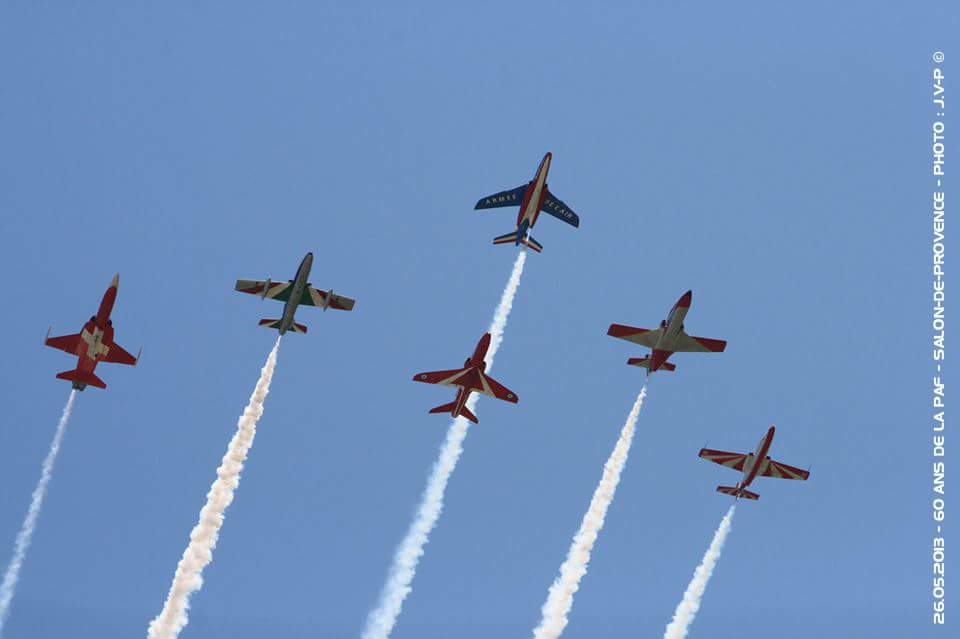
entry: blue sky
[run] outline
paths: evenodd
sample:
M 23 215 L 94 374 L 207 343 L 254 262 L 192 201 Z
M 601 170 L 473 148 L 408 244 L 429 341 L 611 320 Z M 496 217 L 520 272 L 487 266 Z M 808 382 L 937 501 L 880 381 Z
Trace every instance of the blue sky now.
M 494 371 L 521 399 L 519 406 L 484 400 L 394 638 L 528 636 L 643 377 L 623 362 L 641 350 L 604 335 L 609 322 L 655 327 L 683 291 L 695 290 L 688 331 L 730 341 L 722 356 L 678 355 L 676 374 L 655 376 L 622 481 L 564 636 L 660 636 L 729 501 L 712 491 L 737 475 L 695 457 L 701 445 L 746 451 L 775 423 L 774 458 L 814 469 L 807 484 L 759 481 L 760 502 L 743 504 L 692 632 L 695 636 L 738 637 L 747 618 L 784 636 L 938 637 L 930 625 L 930 463 L 928 447 L 931 52 L 944 48 L 948 78 L 959 14 L 946 3 L 918 3 L 896 10 L 865 2 L 736 7 L 699 3 L 502 3 L 205 3 L 91 3 L 81 6 L 12 2 L 1 7 L 0 230 L 7 338 L 0 378 L 0 555 L 13 541 L 70 386 L 52 377 L 74 362 L 41 344 L 46 328 L 76 333 L 117 270 L 122 280 L 114 318 L 119 344 L 144 351 L 141 366 L 98 368 L 110 389 L 85 391 L 78 400 L 7 628 L 7 637 L 142 636 L 159 609 L 208 487 L 275 335 L 255 325 L 281 308 L 232 291 L 235 278 L 290 278 L 305 251 L 315 252 L 312 283 L 358 298 L 354 313 L 298 312 L 311 333 L 286 337 L 258 436 L 184 637 L 358 636 L 449 424 L 426 410 L 450 399 L 447 392 L 410 383 L 412 372 L 455 366 L 469 354 L 487 324 L 513 262 L 513 250 L 489 242 L 514 226 L 515 211 L 472 212 L 478 197 L 529 181 L 544 151 L 554 151 L 550 188 L 581 215 L 580 230 L 543 217 L 535 230 L 545 252 L 530 257 Z

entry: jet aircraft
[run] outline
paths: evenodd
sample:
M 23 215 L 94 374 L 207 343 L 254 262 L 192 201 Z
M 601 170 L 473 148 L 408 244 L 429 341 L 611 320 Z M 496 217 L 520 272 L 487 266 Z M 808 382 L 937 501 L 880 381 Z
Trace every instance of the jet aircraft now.
M 541 211 L 545 212 L 575 227 L 579 227 L 579 217 L 564 203 L 549 191 L 546 181 L 553 154 L 547 152 L 541 162 L 533 180 L 516 188 L 496 193 L 480 199 L 475 206 L 475 210 L 514 206 L 520 205 L 516 231 L 494 238 L 493 244 L 504 244 L 525 245 L 538 252 L 542 252 L 542 245 L 535 240 L 529 232 L 535 224 Z
M 288 330 L 298 333 L 307 333 L 307 326 L 294 322 L 294 316 L 298 305 L 316 306 L 325 310 L 329 308 L 350 311 L 354 308 L 355 300 L 348 297 L 334 294 L 332 290 L 326 291 L 316 289 L 307 281 L 313 260 L 313 252 L 308 252 L 297 269 L 296 278 L 283 282 L 275 282 L 270 279 L 264 281 L 238 279 L 234 288 L 240 292 L 257 295 L 263 298 L 271 298 L 285 303 L 281 319 L 261 319 L 258 325 L 279 330 L 281 336 Z
M 675 352 L 723 352 L 728 342 L 721 340 L 690 336 L 684 330 L 684 319 L 689 310 L 692 299 L 692 291 L 687 291 L 675 304 L 666 319 L 662 321 L 657 329 L 646 329 L 617 324 L 611 324 L 608 330 L 608 335 L 629 341 L 652 349 L 651 355 L 640 358 L 629 358 L 626 364 L 646 368 L 649 375 L 658 370 L 674 371 L 676 366 L 666 360 Z
M 704 448 L 699 451 L 699 457 L 707 460 L 743 472 L 743 479 L 734 486 L 717 486 L 716 491 L 733 496 L 737 499 L 742 498 L 753 500 L 759 500 L 759 495 L 746 489 L 757 476 L 769 477 L 796 480 L 805 480 L 809 478 L 810 472 L 781 463 L 771 459 L 767 454 L 771 446 L 775 431 L 775 427 L 771 426 L 759 442 L 753 452 L 746 454 L 741 454 Z
M 72 389 L 83 391 L 88 384 L 105 390 L 106 384 L 93 373 L 99 361 L 105 362 L 132 365 L 136 365 L 140 354 L 136 358 L 114 342 L 114 330 L 110 316 L 118 293 L 119 277 L 118 273 L 112 280 L 104 294 L 96 314 L 85 323 L 80 333 L 76 334 L 51 337 L 49 329 L 44 344 L 76 356 L 79 360 L 75 369 L 58 373 L 55 377 L 72 382 Z
M 420 373 L 413 377 L 414 381 L 458 387 L 458 391 L 454 401 L 431 409 L 428 413 L 450 413 L 455 418 L 462 415 L 473 422 L 478 423 L 476 416 L 467 408 L 466 404 L 472 392 L 477 392 L 513 403 L 519 402 L 517 395 L 486 374 L 486 363 L 484 359 L 491 341 L 491 333 L 485 333 L 480 339 L 472 356 L 467 358 L 462 369 L 458 369 Z

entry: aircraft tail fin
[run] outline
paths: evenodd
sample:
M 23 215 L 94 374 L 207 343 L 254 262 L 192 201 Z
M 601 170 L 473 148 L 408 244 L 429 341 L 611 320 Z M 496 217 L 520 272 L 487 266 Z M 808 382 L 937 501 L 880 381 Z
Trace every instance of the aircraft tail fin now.
M 305 325 L 293 322 L 289 330 L 296 333 L 300 333 L 304 334 L 307 333 L 307 328 Z
M 543 251 L 543 246 L 531 236 L 528 236 L 519 240 L 517 238 L 519 232 L 516 231 L 493 238 L 493 244 L 522 244 L 539 253 Z
M 91 372 L 85 373 L 77 368 L 73 370 L 64 371 L 57 374 L 55 378 L 71 381 L 73 389 L 82 390 L 88 385 L 103 389 L 107 388 L 106 384 L 101 379 Z
M 454 407 L 454 403 L 452 402 L 450 403 L 441 405 L 433 408 L 428 411 L 430 414 L 445 413 L 451 413 Z
M 629 358 L 626 363 L 629 365 L 641 367 L 649 369 L 649 363 L 650 361 L 649 357 L 644 357 L 640 358 Z M 669 371 L 675 371 L 676 365 L 669 362 L 665 362 L 660 365 L 658 370 Z
M 455 402 L 450 402 L 450 403 L 441 405 L 430 409 L 428 412 L 432 414 L 439 413 L 452 413 L 455 407 Z M 465 406 L 461 410 L 461 415 L 473 422 L 478 423 L 476 416 Z
M 739 487 L 719 486 L 715 489 L 721 493 L 736 497 L 752 500 L 758 500 L 759 496 L 758 494 Z
M 279 330 L 282 324 L 282 319 L 272 319 L 266 318 L 259 321 L 259 325 L 265 327 Z M 307 333 L 307 326 L 293 322 L 288 330 L 297 333 Z

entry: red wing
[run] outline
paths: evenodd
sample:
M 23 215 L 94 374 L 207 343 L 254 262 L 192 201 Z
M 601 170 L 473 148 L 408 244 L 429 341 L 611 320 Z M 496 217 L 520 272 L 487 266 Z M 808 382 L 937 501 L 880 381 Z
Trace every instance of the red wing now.
M 727 344 L 726 340 L 699 337 L 693 336 L 693 338 L 711 352 L 723 352 Z
M 116 343 L 115 342 L 109 345 L 107 354 L 101 361 L 105 362 L 129 365 L 136 365 L 137 359 Z
M 701 337 L 691 336 L 682 332 L 678 337 L 675 349 L 678 352 L 723 352 L 727 344 L 725 340 L 714 339 Z
M 608 335 L 635 343 L 650 348 L 654 347 L 662 333 L 662 328 L 650 329 L 640 328 L 613 323 L 608 329 Z
M 414 381 L 449 386 L 457 385 L 458 382 L 469 369 L 454 369 L 449 370 L 418 373 L 413 378 Z
M 788 479 L 797 480 L 805 480 L 809 478 L 809 471 L 790 466 L 768 458 L 761 468 L 760 475 L 767 477 Z
M 81 336 L 78 332 L 78 334 L 67 335 L 50 338 L 48 337 L 45 341 L 45 345 L 64 351 L 71 354 L 76 354 L 81 340 Z
M 479 392 L 512 403 L 518 403 L 518 396 L 512 391 L 501 384 L 491 377 L 484 374 L 481 378 L 481 383 L 484 388 L 475 389 Z
M 713 450 L 704 448 L 699 452 L 699 456 L 707 460 L 743 472 L 744 464 L 749 455 L 717 450 Z

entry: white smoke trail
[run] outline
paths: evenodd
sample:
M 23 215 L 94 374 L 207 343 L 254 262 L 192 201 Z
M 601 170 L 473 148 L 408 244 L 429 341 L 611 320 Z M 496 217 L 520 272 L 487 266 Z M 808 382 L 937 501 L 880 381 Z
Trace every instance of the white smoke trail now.
M 395 555 L 377 606 L 369 614 L 363 634 L 363 639 L 386 639 L 391 632 L 401 611 L 404 600 L 411 590 L 411 585 L 421 556 L 442 511 L 445 488 L 462 452 L 462 446 L 470 423 L 464 418 L 458 417 L 452 421 L 438 459 L 435 463 L 413 520 Z M 488 373 L 492 366 L 494 357 L 502 342 L 504 331 L 520 281 L 526 257 L 526 251 L 521 249 L 516 259 L 509 279 L 496 309 L 490 326 L 491 342 L 485 358 Z M 472 411 L 479 396 L 474 393 L 468 400 L 467 407 Z
M 207 495 L 207 501 L 200 513 L 198 522 L 190 534 L 190 541 L 177 567 L 170 590 L 161 612 L 148 626 L 148 639 L 174 639 L 188 622 L 187 612 L 191 595 L 202 587 L 202 571 L 212 560 L 212 554 L 217 542 L 225 511 L 234 498 L 234 493 L 239 484 L 241 470 L 255 436 L 257 423 L 263 412 L 264 401 L 268 393 L 275 366 L 281 338 L 278 337 L 261 371 L 260 377 L 245 409 L 238 422 L 237 431 L 230 442 L 217 472 L 217 478 L 213 483 Z
M 70 417 L 77 392 L 73 389 L 64 408 L 53 439 L 42 465 L 41 477 L 32 494 L 31 502 L 21 528 L 15 540 L 13 556 L 6 570 L 0 589 L 0 635 L 3 629 L 15 591 L 22 565 L 31 542 L 56 459 L 66 427 Z
M 711 543 L 686 590 L 682 600 L 676 609 L 673 619 L 666 628 L 664 639 L 682 639 L 686 637 L 689 629 L 699 609 L 706 587 L 721 553 L 723 545 L 730 530 L 736 504 L 733 504 L 722 520 L 715 534 Z
M 629 414 L 613 451 L 605 464 L 602 477 L 593 495 L 589 507 L 573 540 L 558 577 L 550 587 L 547 599 L 542 608 L 542 620 L 533 632 L 535 639 L 557 639 L 566 626 L 574 595 L 579 588 L 580 581 L 587 571 L 592 550 L 603 526 L 607 511 L 613 500 L 634 436 L 636 422 L 646 394 L 646 385 L 641 390 Z

